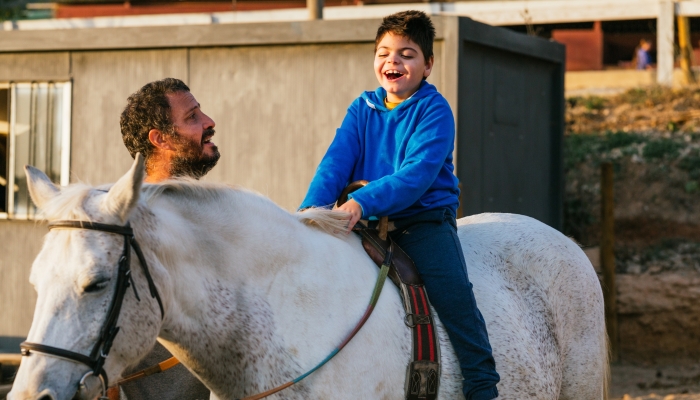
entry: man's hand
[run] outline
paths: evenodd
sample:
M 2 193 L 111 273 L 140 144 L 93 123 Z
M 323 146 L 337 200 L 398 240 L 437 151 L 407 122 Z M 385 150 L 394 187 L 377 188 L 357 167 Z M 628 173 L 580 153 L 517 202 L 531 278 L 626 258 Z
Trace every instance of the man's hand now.
M 359 203 L 350 198 L 348 201 L 341 206 L 335 209 L 335 211 L 340 211 L 345 212 L 350 214 L 350 216 L 346 233 L 350 233 L 352 229 L 355 225 L 361 218 L 362 214 L 362 208 Z

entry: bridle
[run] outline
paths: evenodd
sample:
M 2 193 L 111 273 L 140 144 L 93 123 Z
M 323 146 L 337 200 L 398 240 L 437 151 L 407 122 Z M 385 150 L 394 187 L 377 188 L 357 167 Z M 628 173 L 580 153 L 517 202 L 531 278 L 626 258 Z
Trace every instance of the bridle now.
M 99 337 L 89 356 L 68 350 L 37 343 L 25 342 L 20 344 L 22 356 L 28 356 L 33 352 L 41 353 L 87 365 L 91 369 L 80 379 L 79 390 L 84 390 L 86 378 L 94 375 L 100 379 L 102 387 L 102 399 L 106 399 L 106 393 L 108 385 L 108 377 L 103 367 L 119 328 L 117 323 L 127 288 L 132 287 L 136 299 L 140 301 L 131 273 L 131 253 L 130 248 L 134 249 L 148 283 L 151 296 L 156 299 L 159 305 L 162 319 L 164 315 L 163 304 L 149 271 L 147 263 L 143 254 L 128 223 L 124 226 L 72 220 L 62 220 L 49 223 L 48 229 L 86 229 L 122 235 L 124 239 L 123 251 L 118 262 L 118 276 L 114 296 L 108 311 L 106 320 L 100 332 Z

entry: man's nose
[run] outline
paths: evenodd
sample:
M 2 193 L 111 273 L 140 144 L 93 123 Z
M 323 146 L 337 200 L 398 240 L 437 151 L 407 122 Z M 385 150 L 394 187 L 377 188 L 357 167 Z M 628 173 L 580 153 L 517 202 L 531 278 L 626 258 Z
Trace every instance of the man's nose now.
M 215 121 L 205 114 L 205 129 L 214 128 L 216 124 L 215 125 Z

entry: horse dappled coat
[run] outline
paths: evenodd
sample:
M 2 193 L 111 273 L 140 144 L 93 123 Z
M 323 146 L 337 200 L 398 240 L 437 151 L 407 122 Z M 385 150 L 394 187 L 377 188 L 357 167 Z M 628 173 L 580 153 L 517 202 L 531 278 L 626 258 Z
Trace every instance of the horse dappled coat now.
M 140 302 L 128 290 L 118 321 L 120 329 L 104 368 L 111 382 L 148 352 L 157 338 L 212 390 L 213 399 L 232 399 L 260 392 L 292 379 L 321 361 L 343 338 L 363 313 L 378 271 L 355 236 L 333 235 L 317 227 L 342 230 L 345 222 L 329 210 L 290 214 L 260 195 L 241 189 L 199 182 L 177 181 L 143 186 L 143 160 L 138 156 L 131 170 L 106 193 L 78 184 L 59 189 L 39 170 L 27 169 L 31 195 L 48 220 L 75 219 L 122 225 L 129 221 L 144 253 L 164 305 L 163 321 L 157 302 L 148 295 L 148 285 L 136 258 L 132 257 L 133 282 L 141 296 Z M 505 214 L 481 214 L 459 220 L 459 234 L 476 296 L 489 331 L 498 370 L 502 378 L 498 386 L 501 399 L 604 399 L 606 390 L 607 354 L 602 295 L 598 279 L 588 259 L 574 242 L 548 226 L 528 217 Z M 110 233 L 75 230 L 53 230 L 46 235 L 43 247 L 34 263 L 30 279 L 39 293 L 34 318 L 27 340 L 82 353 L 89 352 L 97 337 L 113 294 L 117 263 L 124 239 Z M 397 290 L 387 286 L 367 324 L 338 356 L 304 381 L 270 398 L 280 399 L 401 399 L 411 340 Z M 35 352 L 22 360 L 9 400 L 41 399 L 70 400 L 88 366 Z M 446 336 L 440 329 L 442 368 L 440 395 L 442 399 L 461 399 L 460 372 Z

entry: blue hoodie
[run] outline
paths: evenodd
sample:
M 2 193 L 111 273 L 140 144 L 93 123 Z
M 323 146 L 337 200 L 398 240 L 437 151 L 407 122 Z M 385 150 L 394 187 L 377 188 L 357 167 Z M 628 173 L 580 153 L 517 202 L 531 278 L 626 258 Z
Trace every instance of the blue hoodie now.
M 329 206 L 335 202 L 344 188 L 353 181 L 364 179 L 371 183 L 349 195 L 362 207 L 364 218 L 388 216 L 392 219 L 411 216 L 420 212 L 440 208 L 447 208 L 456 214 L 459 192 L 457 179 L 454 175 L 453 157 L 455 128 L 453 115 L 448 103 L 433 85 L 423 81 L 417 91 L 409 98 L 390 111 L 383 104 L 387 93 L 381 86 L 374 92 L 365 92 L 350 105 L 345 118 L 326 154 L 317 169 L 306 196 L 300 208 Z

